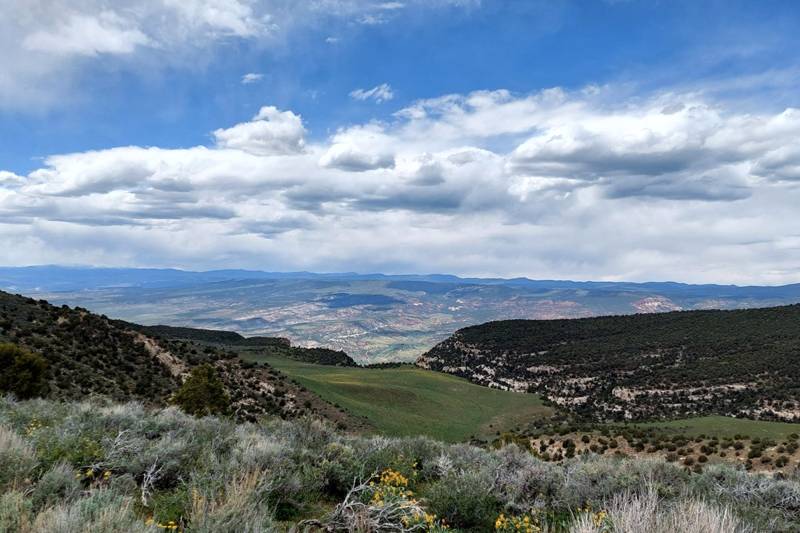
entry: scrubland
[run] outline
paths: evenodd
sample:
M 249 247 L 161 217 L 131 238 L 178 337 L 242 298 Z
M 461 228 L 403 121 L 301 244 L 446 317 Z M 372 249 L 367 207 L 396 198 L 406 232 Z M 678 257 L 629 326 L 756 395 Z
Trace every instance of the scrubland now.
M 664 461 L 623 459 L 590 455 L 555 463 L 542 461 L 514 444 L 494 450 L 462 444 L 447 444 L 424 437 L 391 438 L 346 435 L 315 419 L 288 421 L 273 419 L 241 424 L 218 417 L 194 418 L 172 408 L 151 411 L 136 403 L 115 404 L 100 400 L 66 403 L 38 400 L 18 402 L 6 397 L 0 405 L 0 531 L 89 532 L 195 531 L 200 532 L 317 531 L 514 531 L 535 532 L 800 531 L 800 477 L 794 472 L 778 477 L 751 473 L 725 465 L 710 465 L 698 474 Z

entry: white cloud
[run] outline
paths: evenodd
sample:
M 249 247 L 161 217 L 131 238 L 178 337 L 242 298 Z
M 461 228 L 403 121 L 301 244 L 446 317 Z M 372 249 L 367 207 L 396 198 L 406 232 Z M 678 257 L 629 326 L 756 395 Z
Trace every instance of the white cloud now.
M 384 14 L 380 13 L 368 13 L 361 16 L 358 20 L 359 24 L 370 26 L 374 26 L 386 24 L 388 22 L 388 18 Z
M 270 39 L 276 30 L 269 6 L 244 0 L 119 0 L 111 3 L 101 0 L 41 0 L 21 2 L 13 0 L 0 0 L 0 58 L 0 107 L 18 110 L 59 104 L 81 80 L 81 73 L 94 62 L 109 56 L 116 58 L 115 67 L 133 69 L 146 64 L 148 69 L 161 65 L 196 64 L 195 51 L 205 52 L 225 39 Z
M 213 132 L 217 145 L 222 148 L 238 149 L 248 153 L 265 156 L 269 155 L 297 153 L 303 150 L 305 143 L 305 130 L 302 123 L 301 117 L 289 111 L 281 111 L 272 106 L 262 107 L 252 121 L 238 124 L 230 128 L 217 130 Z
M 369 89 L 356 89 L 350 93 L 350 97 L 356 100 L 363 101 L 371 99 L 378 103 L 382 103 L 393 99 L 394 94 L 390 85 L 386 83 L 384 83 Z
M 264 75 L 260 73 L 247 73 L 241 77 L 241 83 L 245 85 L 252 84 L 262 80 Z
M 139 46 L 146 46 L 152 44 L 151 40 L 136 27 L 134 23 L 111 11 L 104 11 L 96 15 L 72 14 L 65 20 L 54 27 L 37 31 L 26 36 L 22 43 L 25 49 L 62 56 L 77 55 L 94 56 L 100 54 L 131 54 Z
M 374 169 L 391 167 L 394 163 L 393 145 L 395 140 L 386 134 L 381 126 L 374 124 L 356 127 L 340 131 L 332 139 L 330 146 L 320 160 L 320 165 L 324 167 L 330 167 L 353 171 L 362 171 Z
M 196 268 L 235 266 L 282 269 L 420 271 L 563 278 L 652 279 L 680 278 L 687 281 L 771 283 L 800 281 L 800 234 L 790 226 L 799 204 L 800 112 L 792 108 L 780 112 L 746 113 L 695 94 L 661 94 L 617 103 L 606 97 L 614 88 L 585 91 L 547 90 L 524 96 L 496 90 L 446 96 L 413 104 L 387 123 L 374 122 L 342 128 L 325 141 L 308 141 L 299 115 L 265 106 L 252 120 L 213 132 L 215 145 L 176 149 L 129 147 L 52 156 L 27 177 L 0 171 L 0 233 L 8 263 L 67 262 L 182 266 Z
M 20 185 L 24 182 L 24 178 L 15 174 L 11 172 L 5 171 L 0 170 L 0 186 L 11 189 L 10 188 Z

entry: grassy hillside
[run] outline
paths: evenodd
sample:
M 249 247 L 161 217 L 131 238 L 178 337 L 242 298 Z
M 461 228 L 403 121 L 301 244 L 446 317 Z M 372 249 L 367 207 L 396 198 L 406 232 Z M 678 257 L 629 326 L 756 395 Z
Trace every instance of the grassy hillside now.
M 775 308 L 728 311 L 696 311 L 567 320 L 514 320 L 494 322 L 462 329 L 421 357 L 417 363 L 424 367 L 460 375 L 479 383 L 497 387 L 536 391 L 584 417 L 608 420 L 666 418 L 716 414 L 789 421 L 800 419 L 800 304 Z
M 462 441 L 474 436 L 488 436 L 534 419 L 552 414 L 552 410 L 542 405 L 541 399 L 535 395 L 501 391 L 474 385 L 463 379 L 410 366 L 382 369 L 342 368 L 310 364 L 279 357 L 251 357 L 270 365 L 296 380 L 324 399 L 339 405 L 352 414 L 364 417 L 379 431 L 388 435 L 427 435 L 449 441 Z

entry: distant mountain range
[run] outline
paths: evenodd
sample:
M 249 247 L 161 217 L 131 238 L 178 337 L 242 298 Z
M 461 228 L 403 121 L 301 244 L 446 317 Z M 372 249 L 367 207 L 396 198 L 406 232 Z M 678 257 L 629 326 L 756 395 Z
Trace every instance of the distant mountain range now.
M 247 336 L 272 336 L 289 338 L 292 342 L 309 347 L 321 346 L 344 350 L 360 362 L 411 361 L 462 327 L 502 319 L 554 319 L 698 309 L 737 309 L 777 306 L 800 302 L 800 284 L 777 286 L 695 285 L 671 282 L 644 283 L 484 278 L 463 278 L 445 274 L 409 275 L 292 272 L 288 273 L 241 270 L 222 270 L 199 272 L 170 269 L 104 268 L 48 266 L 27 267 L 0 267 L 0 289 L 36 296 L 59 304 L 78 305 L 94 311 L 139 323 L 232 330 Z
M 690 284 L 675 282 L 622 282 L 600 281 L 536 280 L 523 277 L 513 278 L 488 278 L 462 277 L 446 274 L 395 274 L 343 272 L 339 273 L 289 272 L 274 272 L 238 269 L 203 271 L 193 271 L 173 269 L 80 267 L 42 265 L 22 267 L 0 267 L 0 287 L 28 291 L 74 291 L 79 290 L 132 287 L 151 288 L 174 288 L 225 281 L 244 280 L 326 280 L 349 281 L 394 281 L 419 282 L 418 289 L 423 290 L 431 287 L 426 284 L 446 284 L 497 285 L 547 290 L 582 289 L 596 291 L 620 291 L 672 295 L 683 298 L 715 297 L 740 299 L 747 298 L 800 298 L 800 283 L 777 286 L 747 286 L 708 284 Z

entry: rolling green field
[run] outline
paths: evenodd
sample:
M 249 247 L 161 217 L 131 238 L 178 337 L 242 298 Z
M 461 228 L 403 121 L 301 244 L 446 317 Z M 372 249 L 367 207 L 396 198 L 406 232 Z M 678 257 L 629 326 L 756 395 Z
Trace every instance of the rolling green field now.
M 720 416 L 706 416 L 662 422 L 641 423 L 636 425 L 643 427 L 651 427 L 665 430 L 669 432 L 678 432 L 693 436 L 704 434 L 724 438 L 732 438 L 736 435 L 745 435 L 753 438 L 757 437 L 761 438 L 786 439 L 791 433 L 800 434 L 800 424 L 742 419 Z
M 328 401 L 339 405 L 355 415 L 365 417 L 380 433 L 394 436 L 425 435 L 452 442 L 468 440 L 471 436 L 488 437 L 534 418 L 550 415 L 553 409 L 545 406 L 537 395 L 501 391 L 472 384 L 463 379 L 414 367 L 405 367 L 382 369 L 347 368 L 309 364 L 278 357 L 259 357 L 251 355 L 248 359 L 266 362 L 302 384 Z

